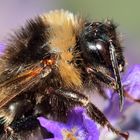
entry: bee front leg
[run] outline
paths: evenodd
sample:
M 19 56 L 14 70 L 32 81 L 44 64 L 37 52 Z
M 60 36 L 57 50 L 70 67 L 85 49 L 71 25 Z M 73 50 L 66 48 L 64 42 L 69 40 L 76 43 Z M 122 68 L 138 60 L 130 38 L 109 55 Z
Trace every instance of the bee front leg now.
M 102 112 L 92 103 L 89 100 L 86 96 L 76 91 L 70 91 L 72 90 L 66 91 L 68 90 L 64 90 L 60 89 L 62 90 L 52 91 L 53 92 L 49 95 L 50 97 L 48 99 L 52 108 L 53 108 L 52 110 L 54 111 L 54 115 L 58 116 L 58 117 L 63 115 L 62 112 L 65 112 L 65 117 L 67 112 L 70 108 L 72 108 L 76 106 L 81 106 L 85 108 L 87 113 L 91 119 L 92 119 L 98 123 L 102 126 L 105 127 L 105 126 L 113 132 L 123 137 L 127 140 L 128 138 L 128 133 L 124 133 L 117 129 L 112 126 L 111 124 Z

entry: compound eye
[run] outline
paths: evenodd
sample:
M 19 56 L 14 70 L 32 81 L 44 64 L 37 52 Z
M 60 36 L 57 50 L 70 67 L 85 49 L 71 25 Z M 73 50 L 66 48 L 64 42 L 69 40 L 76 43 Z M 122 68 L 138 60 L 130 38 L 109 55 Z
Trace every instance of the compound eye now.
M 99 41 L 99 39 L 95 44 L 95 45 L 99 52 L 103 57 L 107 55 L 106 54 L 108 53 L 108 48 L 107 43 L 106 45 L 103 41 Z
M 95 40 L 95 41 L 91 43 L 89 41 L 88 44 L 88 48 L 91 53 L 92 53 L 93 57 L 95 57 L 97 61 L 101 63 L 101 64 L 105 64 L 110 63 L 110 60 L 109 47 L 107 43 L 101 40 Z

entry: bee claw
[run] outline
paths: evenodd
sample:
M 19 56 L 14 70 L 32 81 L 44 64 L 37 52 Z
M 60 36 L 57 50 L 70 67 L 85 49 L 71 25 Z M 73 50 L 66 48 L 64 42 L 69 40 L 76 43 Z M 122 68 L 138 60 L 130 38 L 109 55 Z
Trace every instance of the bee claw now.
M 13 134 L 14 136 L 14 130 L 9 126 L 5 126 L 4 130 L 5 132 L 6 138 L 7 140 L 10 135 L 10 138 Z

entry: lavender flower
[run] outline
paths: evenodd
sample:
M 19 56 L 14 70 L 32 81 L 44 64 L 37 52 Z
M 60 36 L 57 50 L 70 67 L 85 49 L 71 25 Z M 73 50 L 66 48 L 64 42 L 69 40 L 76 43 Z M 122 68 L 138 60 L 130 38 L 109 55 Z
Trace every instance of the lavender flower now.
M 126 95 L 125 101 L 124 104 L 123 111 L 121 112 L 120 113 L 119 106 L 118 97 L 117 93 L 114 93 L 110 100 L 108 107 L 105 110 L 105 114 L 112 119 L 115 119 L 121 116 L 122 114 L 122 112 L 124 112 L 128 107 L 134 103 L 135 102 L 131 99 L 132 96 L 135 100 L 136 99 L 140 98 L 140 65 L 135 65 L 133 66 L 129 69 L 128 70 L 125 75 L 124 75 L 122 80 L 124 87 L 125 90 L 127 94 Z M 131 97 L 129 97 L 130 95 Z
M 48 120 L 42 117 L 39 117 L 40 122 L 43 127 L 44 127 L 54 135 L 54 138 L 50 139 L 53 140 L 86 140 L 99 140 L 99 132 L 95 124 L 86 114 L 84 110 L 85 109 L 80 108 L 76 108 L 69 113 L 67 123 L 61 123 L 56 121 Z

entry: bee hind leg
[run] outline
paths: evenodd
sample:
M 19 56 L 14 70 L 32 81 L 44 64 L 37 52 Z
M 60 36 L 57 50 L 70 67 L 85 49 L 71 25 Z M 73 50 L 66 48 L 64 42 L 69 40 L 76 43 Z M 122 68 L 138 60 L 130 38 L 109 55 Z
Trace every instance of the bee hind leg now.
M 27 99 L 21 99 L 17 98 L 16 100 L 12 101 L 8 104 L 2 108 L 0 110 L 0 139 L 4 134 L 6 137 L 14 135 L 15 132 L 13 131 L 15 131 L 11 126 L 12 123 L 16 121 L 23 116 L 24 116 L 24 114 L 30 110 L 31 110 L 32 106 L 31 102 L 26 100 Z
M 37 116 L 32 114 L 32 115 L 22 118 L 14 122 L 10 125 L 12 129 L 13 129 L 15 133 L 15 137 L 18 139 L 25 140 L 32 139 L 30 140 L 38 139 L 36 140 L 40 139 L 53 138 L 53 134 L 52 136 L 51 133 L 49 133 L 46 129 L 41 126 L 39 120 L 38 121 Z
M 71 105 L 72 103 L 72 107 L 76 106 L 80 105 L 78 106 L 83 106 L 86 110 L 86 111 L 90 118 L 97 122 L 98 123 L 102 126 L 105 127 L 105 126 L 110 130 L 118 135 L 122 136 L 123 137 L 127 140 L 128 138 L 128 133 L 124 133 L 117 129 L 113 127 L 106 117 L 105 116 L 94 104 L 90 102 L 86 96 L 78 92 L 74 91 L 68 91 L 61 90 L 57 91 L 52 94 L 59 95 L 58 98 L 61 97 L 59 98 L 65 97 L 63 98 L 63 102 L 64 104 L 66 100 L 66 104 L 70 104 Z M 56 102 L 54 102 L 54 105 L 56 108 L 61 108 L 59 105 L 56 107 Z M 61 101 L 60 104 L 62 104 Z
M 86 106 L 87 113 L 89 116 L 91 118 L 102 126 L 105 127 L 105 126 L 110 130 L 118 135 L 119 135 L 125 138 L 125 140 L 128 140 L 129 135 L 128 132 L 122 132 L 119 130 L 113 127 L 110 123 L 105 116 L 96 106 L 89 102 Z
M 38 123 L 36 120 L 36 117 L 32 116 L 29 116 L 25 118 L 21 118 L 17 120 L 12 122 L 9 126 L 5 126 L 5 132 L 2 137 L 1 139 L 4 140 L 23 140 L 22 135 L 24 134 L 21 134 L 26 132 L 24 131 L 29 131 L 34 128 L 37 127 Z

